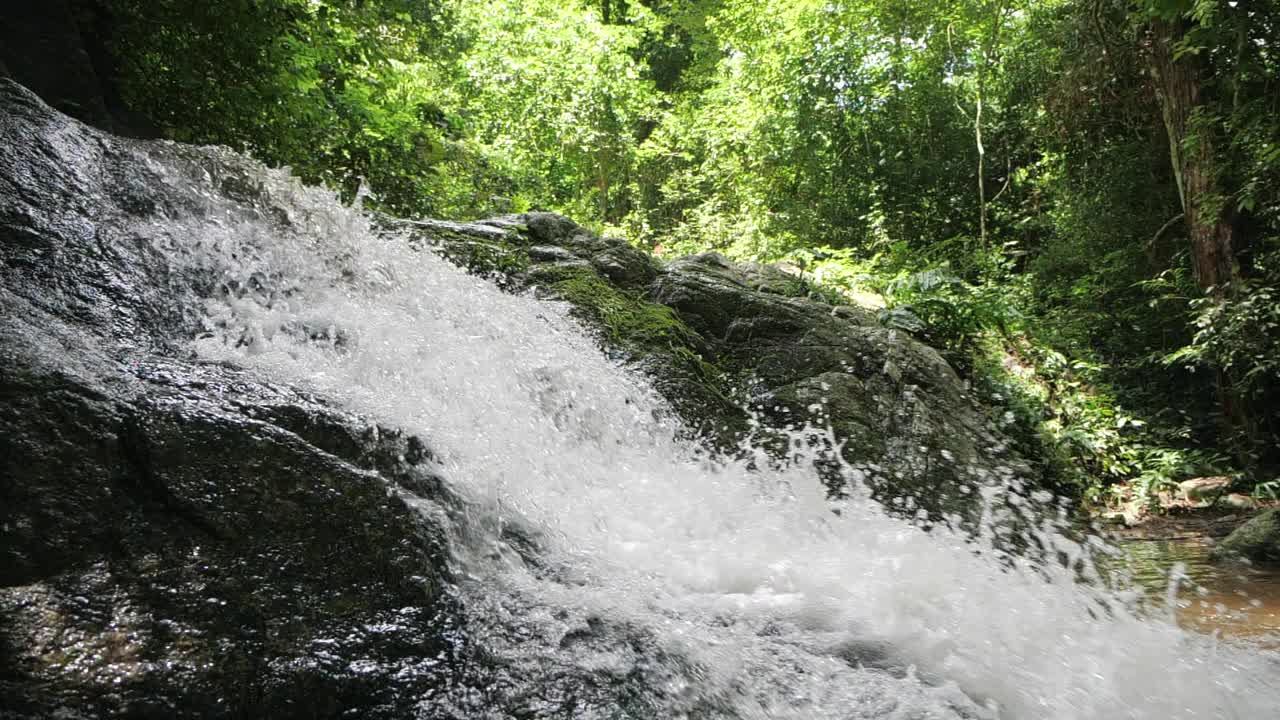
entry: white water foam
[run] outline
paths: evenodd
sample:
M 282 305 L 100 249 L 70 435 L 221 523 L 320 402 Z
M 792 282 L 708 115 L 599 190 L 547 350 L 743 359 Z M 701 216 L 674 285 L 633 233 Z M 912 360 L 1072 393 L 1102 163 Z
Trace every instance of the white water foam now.
M 361 214 L 276 172 L 260 171 L 259 181 L 290 216 L 291 230 L 252 216 L 210 193 L 203 218 L 168 221 L 184 261 L 249 292 L 211 299 L 206 307 L 209 334 L 194 344 L 201 356 L 245 365 L 272 378 L 311 388 L 356 410 L 424 437 L 439 456 L 442 474 L 476 508 L 474 523 L 491 531 L 457 552 L 478 604 L 485 592 L 537 599 L 505 621 L 524 624 L 535 652 L 566 653 L 580 666 L 621 673 L 631 650 L 564 649 L 565 613 L 642 629 L 660 651 L 649 663 L 667 663 L 664 715 L 674 718 L 709 707 L 728 716 L 758 718 L 1268 718 L 1280 716 L 1280 662 L 1274 654 L 1185 632 L 1164 619 L 1140 617 L 1130 596 L 1079 584 L 1073 571 L 1014 560 L 997 563 L 990 548 L 942 528 L 929 533 L 889 516 L 857 493 L 835 510 L 811 467 L 750 470 L 745 462 L 711 461 L 680 439 L 666 409 L 641 379 L 607 360 L 560 305 L 507 294 L 396 237 L 372 232 Z M 542 568 L 530 568 L 498 539 L 503 523 L 531 527 L 541 543 Z M 186 172 L 164 171 L 175 185 L 208 182 Z M 1054 534 L 1044 540 L 1081 556 L 1085 550 Z M 488 610 L 501 615 L 503 603 L 493 599 Z

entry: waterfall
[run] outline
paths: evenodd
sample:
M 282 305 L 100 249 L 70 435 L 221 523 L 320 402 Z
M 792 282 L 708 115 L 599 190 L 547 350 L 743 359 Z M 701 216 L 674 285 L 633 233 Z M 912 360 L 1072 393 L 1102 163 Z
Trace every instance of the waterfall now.
M 2 368 L 23 363 L 15 388 L 56 389 L 33 437 L 74 438 L 75 422 L 98 429 L 103 449 L 63 442 L 57 454 L 15 443 L 36 466 L 32 486 L 62 493 L 49 499 L 12 492 L 22 503 L 22 548 L 51 548 L 48 563 L 0 587 L 0 600 L 31 629 L 28 656 L 4 644 L 4 669 L 30 673 L 25 702 L 36 709 L 53 677 L 61 697 L 97 702 L 102 689 L 130 681 L 139 703 L 161 690 L 169 712 L 184 695 L 170 686 L 227 670 L 191 650 L 216 637 L 208 652 L 259 653 L 266 620 L 250 591 L 233 596 L 229 620 L 202 594 L 207 582 L 234 589 L 275 577 L 234 577 L 241 549 L 269 548 L 268 563 L 298 558 L 299 521 L 255 546 L 246 510 L 255 497 L 253 458 L 241 459 L 231 483 L 202 463 L 225 433 L 268 434 L 277 451 L 272 508 L 321 514 L 336 503 L 334 487 L 355 487 L 382 498 L 382 475 L 293 434 L 299 423 L 260 421 L 229 385 L 256 382 L 303 413 L 341 411 L 425 440 L 431 476 L 444 482 L 451 506 L 386 482 L 386 497 L 406 500 L 421 516 L 390 502 L 366 518 L 424 517 L 421 532 L 442 532 L 451 572 L 422 571 L 453 584 L 433 608 L 458 606 L 463 623 L 411 622 L 418 639 L 380 654 L 416 607 L 380 613 L 355 654 L 330 653 L 328 668 L 351 657 L 340 698 L 359 696 L 364 671 L 389 656 L 378 683 L 416 672 L 414 689 L 434 682 L 428 669 L 460 660 L 486 664 L 481 682 L 500 685 L 505 707 L 493 708 L 465 682 L 413 699 L 418 717 L 1062 719 L 1270 718 L 1280 709 L 1280 658 L 1273 650 L 1184 631 L 1132 590 L 1100 580 L 1092 558 L 1109 550 L 1099 540 L 1076 541 L 1046 522 L 1031 530 L 1054 562 L 1003 552 L 990 533 L 928 529 L 888 513 L 863 490 L 859 470 L 843 467 L 849 497 L 831 500 L 807 450 L 813 437 L 839 444 L 820 424 L 792 430 L 794 457 L 780 464 L 746 441 L 739 455 L 722 457 L 699 446 L 640 374 L 606 356 L 562 304 L 508 291 L 462 270 L 318 189 L 223 149 L 117 140 L 56 115 L 14 85 L 0 82 L 10 114 L 0 114 L 0 219 L 5 231 Z M 289 686 L 274 698 L 286 706 L 325 681 L 306 656 L 343 643 L 322 634 L 367 617 L 348 610 L 367 588 L 348 586 L 309 617 L 347 610 L 342 625 L 290 626 L 296 640 L 260 666 L 229 667 L 234 691 L 260 673 Z M 116 506 L 132 514 L 110 554 L 59 529 L 94 532 Z M 202 412 L 214 416 L 195 460 L 188 468 L 180 426 Z M 313 472 L 346 472 L 345 486 L 316 481 L 294 492 L 292 458 L 308 458 Z M 419 657 L 425 632 L 465 635 L 456 657 Z M 216 678 L 200 708 L 254 708 L 252 695 L 227 706 Z M 147 419 L 167 427 L 160 456 L 148 451 Z M 380 696 L 377 718 L 402 716 L 401 698 Z M 216 505 L 246 488 L 223 529 Z M 76 474 L 98 462 L 102 495 Z M 126 473 L 102 460 L 114 442 L 127 461 Z M 153 459 L 181 472 L 170 486 L 151 469 Z M 187 605 L 157 603 L 164 591 L 179 594 Z M 997 474 L 990 473 L 987 500 L 1001 494 Z M 14 397 L 1 420 L 22 420 Z M 345 529 L 329 514 L 327 541 Z M 9 553 L 35 568 L 41 556 Z M 164 391 L 159 410 L 144 401 Z M 84 653 L 63 652 L 78 637 Z M 121 557 L 139 567 L 111 568 Z
M 1047 534 L 1041 539 L 1076 560 L 1068 568 L 1000 555 L 988 542 L 938 527 L 929 532 L 888 515 L 861 493 L 831 502 L 809 462 L 773 466 L 761 457 L 713 458 L 681 434 L 676 420 L 642 378 L 605 357 L 560 304 L 507 293 L 388 232 L 376 231 L 362 213 L 277 171 L 257 169 L 255 181 L 288 216 L 274 220 L 245 218 L 230 200 L 209 191 L 203 211 L 172 222 L 173 254 L 220 286 L 203 307 L 205 331 L 191 346 L 200 357 L 242 365 L 272 380 L 306 388 L 384 423 L 430 439 L 441 474 L 470 510 L 454 530 L 455 563 L 472 622 L 518 677 L 539 677 L 554 665 L 588 671 L 617 684 L 646 683 L 656 717 L 925 718 L 1264 718 L 1280 707 L 1280 665 L 1273 653 L 1182 631 L 1165 618 L 1145 616 L 1132 593 L 1077 580 L 1099 544 Z M 211 184 L 180 169 L 164 168 L 161 175 L 174 187 Z M 607 708 L 582 709 L 583 716 L 611 717 Z

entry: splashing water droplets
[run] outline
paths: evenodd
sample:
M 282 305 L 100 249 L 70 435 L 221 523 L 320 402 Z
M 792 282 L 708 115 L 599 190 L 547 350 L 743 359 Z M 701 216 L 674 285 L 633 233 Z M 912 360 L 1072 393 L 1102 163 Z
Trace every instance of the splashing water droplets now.
M 473 508 L 455 546 L 470 610 L 492 632 L 494 649 L 517 664 L 562 663 L 608 678 L 642 677 L 654 696 L 653 716 L 824 718 L 1264 718 L 1280 707 L 1280 664 L 1266 651 L 1225 645 L 1135 613 L 1132 598 L 1084 584 L 1096 542 L 1076 543 L 1045 528 L 1036 539 L 1068 558 L 1067 568 L 999 554 L 988 527 L 976 539 L 939 527 L 927 532 L 886 514 L 860 492 L 832 502 L 806 454 L 813 435 L 832 445 L 840 440 L 811 427 L 794 432 L 799 461 L 779 467 L 757 452 L 742 461 L 712 458 L 686 439 L 671 412 L 637 376 L 608 361 L 559 304 L 508 294 L 389 233 L 374 231 L 363 216 L 320 191 L 302 188 L 278 172 L 252 178 L 264 197 L 257 217 L 238 216 L 212 192 L 205 222 L 172 230 L 184 238 L 185 263 L 217 280 L 204 309 L 206 333 L 193 344 L 201 357 L 243 364 L 274 379 L 300 385 L 427 440 L 447 481 Z

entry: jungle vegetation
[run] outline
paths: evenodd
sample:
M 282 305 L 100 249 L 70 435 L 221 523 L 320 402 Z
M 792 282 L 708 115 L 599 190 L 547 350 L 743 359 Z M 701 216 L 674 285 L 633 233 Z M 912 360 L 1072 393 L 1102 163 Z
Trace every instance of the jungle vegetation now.
M 666 258 L 713 250 L 737 260 L 781 263 L 828 301 L 871 305 L 884 323 L 927 339 L 1000 408 L 998 416 L 1054 465 L 1081 495 L 1098 504 L 1122 494 L 1143 498 L 1180 479 L 1199 474 L 1234 474 L 1243 490 L 1280 493 L 1280 331 L 1280 8 L 1268 0 L 529 0 L 101 0 L 123 100 L 164 135 L 179 141 L 229 145 L 353 197 L 363 182 L 371 204 L 395 214 L 464 219 L 531 209 L 555 210 Z

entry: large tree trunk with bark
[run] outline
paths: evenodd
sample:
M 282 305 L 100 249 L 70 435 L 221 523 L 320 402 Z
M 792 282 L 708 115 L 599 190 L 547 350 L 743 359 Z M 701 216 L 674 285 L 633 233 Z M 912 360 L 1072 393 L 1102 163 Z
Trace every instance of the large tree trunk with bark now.
M 1191 52 L 1175 58 L 1175 46 L 1185 35 L 1185 22 L 1157 20 L 1152 25 L 1152 58 L 1156 84 L 1169 141 L 1171 160 L 1191 241 L 1193 269 L 1198 284 L 1217 298 L 1224 298 L 1237 274 L 1234 230 L 1218 180 L 1213 136 L 1210 132 L 1197 133 L 1193 125 L 1195 112 L 1199 108 L 1202 87 L 1200 58 Z
M 1198 132 L 1194 126 L 1201 103 L 1202 81 L 1202 61 L 1193 52 L 1176 56 L 1176 46 L 1186 35 L 1187 21 L 1180 19 L 1172 21 L 1157 19 L 1152 22 L 1151 56 L 1157 91 L 1168 136 L 1171 161 L 1190 238 L 1193 273 L 1198 284 L 1217 303 L 1225 302 L 1236 289 L 1239 269 L 1236 257 L 1236 238 L 1226 195 L 1220 186 L 1213 134 L 1208 128 Z M 1231 373 L 1218 368 L 1215 379 L 1221 414 L 1223 439 L 1236 447 L 1238 459 L 1246 465 L 1250 462 L 1250 413 Z

